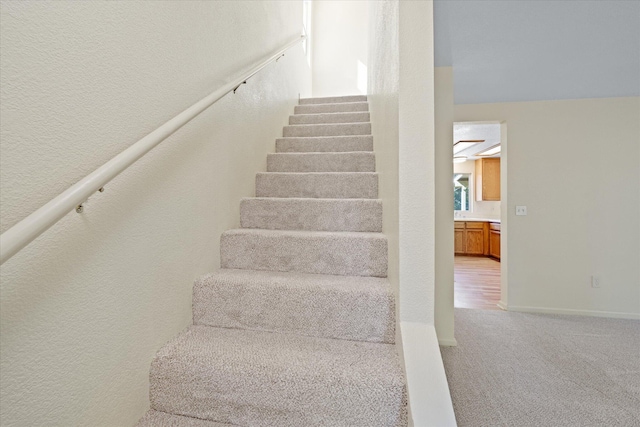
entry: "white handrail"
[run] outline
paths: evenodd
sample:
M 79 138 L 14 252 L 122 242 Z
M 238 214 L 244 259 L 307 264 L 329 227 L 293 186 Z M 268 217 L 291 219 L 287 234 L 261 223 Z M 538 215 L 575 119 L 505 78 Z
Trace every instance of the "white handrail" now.
M 83 203 L 94 193 L 98 191 L 119 174 L 175 132 L 228 93 L 233 91 L 270 63 L 278 59 L 289 49 L 305 39 L 304 35 L 290 42 L 276 52 L 260 62 L 248 71 L 210 94 L 182 112 L 140 140 L 88 175 L 33 213 L 3 233 L 0 237 L 0 265 L 6 261 L 67 214 Z

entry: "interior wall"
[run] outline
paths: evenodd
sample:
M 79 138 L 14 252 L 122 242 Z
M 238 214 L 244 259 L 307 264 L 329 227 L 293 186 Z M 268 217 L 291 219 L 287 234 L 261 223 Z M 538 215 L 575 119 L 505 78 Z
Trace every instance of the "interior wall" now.
M 502 309 L 506 310 L 508 307 L 508 288 L 509 266 L 509 250 L 508 246 L 509 236 L 509 213 L 507 196 L 509 187 L 507 179 L 501 179 L 500 184 L 501 197 L 500 208 L 501 230 L 500 236 L 501 258 L 500 280 L 501 286 L 501 298 L 497 305 Z M 508 126 L 504 120 L 500 125 L 501 156 L 500 173 L 501 177 L 507 177 L 509 169 L 508 167 L 509 161 Z
M 635 187 L 640 181 L 640 97 L 455 105 L 455 121 L 505 120 L 508 131 L 508 206 L 502 205 L 508 221 L 508 309 L 515 310 L 582 314 L 617 317 L 640 318 L 640 195 Z M 528 216 L 515 216 L 515 205 L 527 205 Z M 601 288 L 592 288 L 591 275 L 600 276 Z
M 368 77 L 368 96 L 376 158 L 376 170 L 379 175 L 379 196 L 383 203 L 383 232 L 388 237 L 389 257 L 388 277 L 398 299 L 398 252 L 399 248 L 398 231 L 398 98 L 399 76 L 398 33 L 398 8 L 397 1 L 389 0 L 380 1 L 374 0 L 370 2 L 370 41 Z
M 225 230 L 239 225 L 239 198 L 254 195 L 255 172 L 265 170 L 267 156 L 297 102 L 298 95 L 311 96 L 310 72 L 300 45 L 247 82 L 235 95 L 228 95 L 107 185 L 105 192 L 92 196 L 81 215 L 72 212 L 1 267 L 0 323 L 1 417 L 3 425 L 132 426 L 148 407 L 148 375 L 151 359 L 162 345 L 191 322 L 191 292 L 194 279 L 219 267 L 219 235 Z M 1 2 L 0 25 L 1 138 L 0 149 L 0 228 L 4 231 L 145 135 L 221 85 L 234 72 L 253 63 L 302 33 L 302 6 L 300 2 L 164 2 L 161 8 L 154 2 Z
M 313 85 L 313 96 L 318 97 L 366 94 L 368 87 L 367 81 L 369 53 L 369 2 L 359 0 L 345 1 L 323 0 L 314 0 L 313 6 L 312 43 Z
M 401 1 L 399 27 L 399 166 L 399 242 L 400 313 L 402 321 L 423 323 L 433 325 L 434 321 L 435 241 L 435 125 L 433 31 L 433 3 L 429 1 Z
M 453 206 L 454 202 L 452 180 L 454 169 L 452 149 L 453 139 L 453 119 L 454 115 L 453 94 L 453 67 L 436 67 L 434 76 L 435 112 L 435 221 L 437 225 L 435 229 L 435 326 L 439 345 L 456 345 L 454 334 L 454 235 Z
M 389 240 L 389 278 L 396 292 L 399 310 L 396 342 L 403 344 L 397 346 L 406 373 L 409 402 L 409 426 L 424 426 L 428 425 L 455 426 L 455 417 L 437 341 L 434 323 L 434 242 L 436 238 L 434 231 L 435 214 L 434 129 L 433 4 L 429 1 L 371 0 L 370 5 L 369 100 L 376 153 L 377 169 L 380 176 L 380 196 L 383 200 L 384 214 L 383 230 Z M 453 224 L 451 224 L 451 256 L 453 256 Z M 454 304 L 451 300 L 451 319 Z

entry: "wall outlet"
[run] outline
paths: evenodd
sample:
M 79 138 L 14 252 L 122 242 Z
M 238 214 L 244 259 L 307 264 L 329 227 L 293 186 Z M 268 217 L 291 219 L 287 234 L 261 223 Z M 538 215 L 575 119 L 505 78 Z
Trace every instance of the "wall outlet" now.
M 516 215 L 519 216 L 526 216 L 527 214 L 527 206 L 516 206 Z
M 591 278 L 591 287 L 594 288 L 600 288 L 601 286 L 601 281 L 600 277 L 596 275 L 592 275 Z

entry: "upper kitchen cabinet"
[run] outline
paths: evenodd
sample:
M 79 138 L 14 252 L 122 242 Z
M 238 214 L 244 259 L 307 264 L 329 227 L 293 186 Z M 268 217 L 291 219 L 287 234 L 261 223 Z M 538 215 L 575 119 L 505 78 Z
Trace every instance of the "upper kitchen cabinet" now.
M 483 158 L 475 161 L 476 201 L 500 201 L 500 158 Z

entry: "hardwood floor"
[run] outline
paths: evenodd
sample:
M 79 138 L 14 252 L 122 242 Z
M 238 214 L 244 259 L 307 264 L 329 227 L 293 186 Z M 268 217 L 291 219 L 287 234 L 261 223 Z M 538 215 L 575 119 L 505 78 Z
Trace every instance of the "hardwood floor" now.
M 497 304 L 500 299 L 500 262 L 487 257 L 454 256 L 454 306 L 461 308 L 490 309 L 500 310 Z

